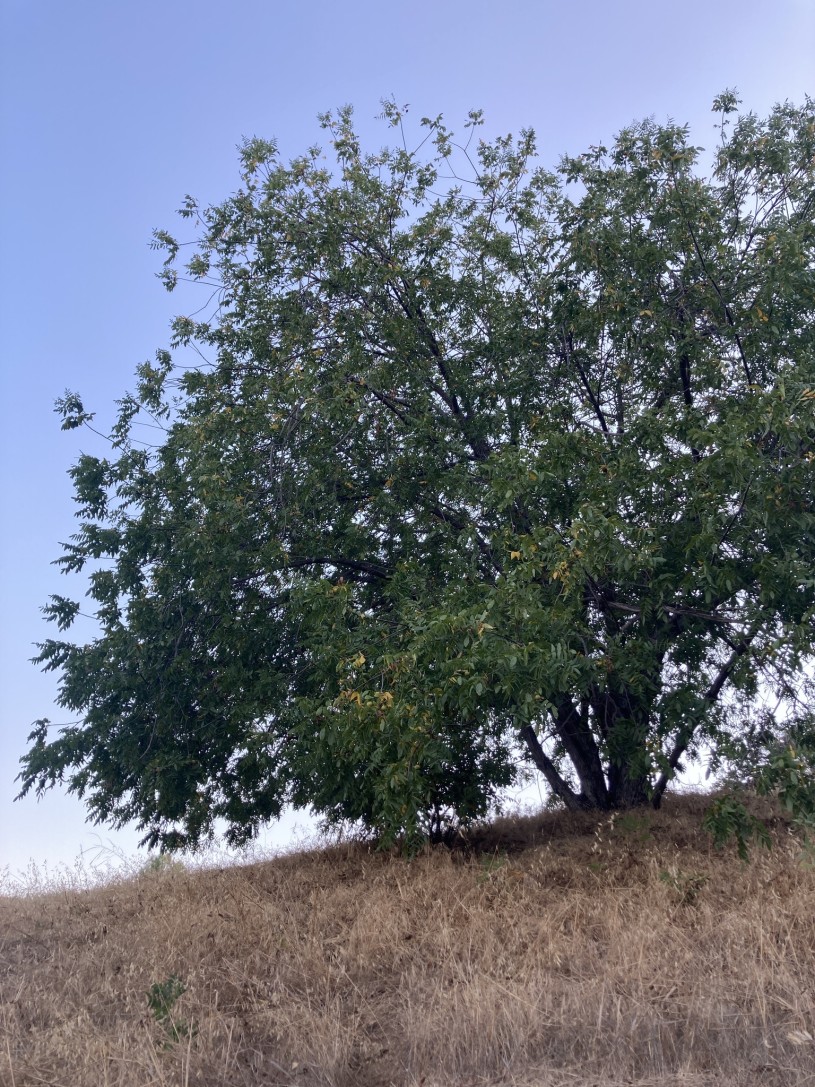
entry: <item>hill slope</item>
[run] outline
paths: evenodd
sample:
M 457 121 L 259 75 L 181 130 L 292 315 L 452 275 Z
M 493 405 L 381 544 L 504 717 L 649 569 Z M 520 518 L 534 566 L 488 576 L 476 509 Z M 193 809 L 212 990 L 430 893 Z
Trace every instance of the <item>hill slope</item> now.
M 355 845 L 285 857 L 243 868 L 190 872 L 170 869 L 99 889 L 0 899 L 0 1081 L 12 1085 L 63 1084 L 78 1087 L 169 1085 L 344 1087 L 475 1085 L 694 1085 L 792 1085 L 815 1080 L 815 879 L 788 829 L 776 819 L 772 853 L 756 852 L 750 865 L 714 851 L 700 827 L 703 799 L 670 797 L 663 810 L 602 821 L 558 813 L 501 822 L 475 836 L 467 848 L 434 850 L 411 861 Z

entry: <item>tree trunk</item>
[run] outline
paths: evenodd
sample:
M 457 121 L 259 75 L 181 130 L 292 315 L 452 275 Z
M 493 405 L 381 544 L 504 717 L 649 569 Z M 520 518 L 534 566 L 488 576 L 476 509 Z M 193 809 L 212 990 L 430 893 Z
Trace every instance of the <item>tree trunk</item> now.
M 610 806 L 617 811 L 645 805 L 650 802 L 650 780 L 647 773 L 646 741 L 648 736 L 649 707 L 626 688 L 615 690 L 604 690 L 593 703 L 599 729 L 604 738 L 609 752 L 607 774 Z
M 611 806 L 609 794 L 598 747 L 591 730 L 586 714 L 582 714 L 575 703 L 569 698 L 564 696 L 559 702 L 554 717 L 558 734 L 577 774 L 581 789 L 581 795 L 585 798 L 588 807 L 606 811 Z
M 553 792 L 564 804 L 568 810 L 573 811 L 590 810 L 593 806 L 585 796 L 574 792 L 559 774 L 554 764 L 545 753 L 532 726 L 527 724 L 520 731 L 519 735 L 525 744 L 534 763 L 544 776 Z
M 544 750 L 533 727 L 527 724 L 519 733 L 533 762 L 544 776 L 553 793 L 572 811 L 596 811 L 623 810 L 651 803 L 651 783 L 648 775 L 636 767 L 646 767 L 645 744 L 648 733 L 648 716 L 644 706 L 636 704 L 627 691 L 613 692 L 606 690 L 597 693 L 590 705 L 594 723 L 610 752 L 608 766 L 604 769 L 600 751 L 589 717 L 589 704 L 581 706 L 564 694 L 552 711 L 552 717 L 558 739 L 570 761 L 580 785 L 580 791 L 576 792 L 563 777 Z
M 626 765 L 612 765 L 609 769 L 609 775 L 611 806 L 615 809 L 627 809 L 646 805 L 651 802 L 649 777 L 642 775 L 632 774 Z

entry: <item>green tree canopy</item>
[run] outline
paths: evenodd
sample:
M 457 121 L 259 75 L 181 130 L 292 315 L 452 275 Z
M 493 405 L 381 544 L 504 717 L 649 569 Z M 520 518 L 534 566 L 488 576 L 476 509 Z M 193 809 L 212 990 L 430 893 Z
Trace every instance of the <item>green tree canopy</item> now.
M 232 841 L 245 840 L 289 802 L 393 836 L 415 836 L 484 814 L 498 791 L 532 764 L 566 808 L 607 810 L 659 802 L 683 761 L 703 748 L 748 756 L 808 719 L 807 669 L 815 637 L 815 184 L 815 107 L 780 105 L 765 119 L 741 112 L 729 91 L 716 101 L 718 137 L 704 174 L 686 127 L 643 122 L 551 171 L 536 168 L 534 133 L 479 142 L 475 113 L 458 142 L 440 119 L 422 121 L 423 142 L 411 151 L 404 110 L 384 105 L 395 146 L 364 153 L 349 108 L 321 118 L 329 145 L 285 164 L 272 143 L 251 139 L 242 149 L 240 191 L 215 207 L 187 198 L 180 213 L 196 231 L 188 249 L 167 232 L 157 232 L 168 290 L 184 277 L 202 285 L 210 304 L 175 321 L 170 349 L 139 368 L 136 392 L 122 399 L 108 458 L 83 455 L 71 470 L 81 524 L 58 560 L 66 571 L 87 570 L 99 634 L 86 644 L 46 640 L 37 661 L 61 674 L 59 702 L 82 720 L 55 735 L 38 721 L 23 761 L 23 793 L 66 780 L 98 820 L 139 823 L 148 844 L 170 848 L 195 844 L 222 818 Z M 58 405 L 66 429 L 90 421 L 79 396 L 68 393 Z M 59 596 L 45 610 L 63 631 L 71 626 L 80 605 Z M 158 448 L 138 442 L 143 418 L 165 428 Z

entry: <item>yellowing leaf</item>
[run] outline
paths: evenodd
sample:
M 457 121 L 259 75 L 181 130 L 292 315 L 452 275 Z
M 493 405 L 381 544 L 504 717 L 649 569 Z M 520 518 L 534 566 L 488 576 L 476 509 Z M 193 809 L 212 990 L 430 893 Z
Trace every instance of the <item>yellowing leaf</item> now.
M 510 553 L 510 560 L 519 560 L 521 557 L 521 552 L 517 550 L 511 550 Z

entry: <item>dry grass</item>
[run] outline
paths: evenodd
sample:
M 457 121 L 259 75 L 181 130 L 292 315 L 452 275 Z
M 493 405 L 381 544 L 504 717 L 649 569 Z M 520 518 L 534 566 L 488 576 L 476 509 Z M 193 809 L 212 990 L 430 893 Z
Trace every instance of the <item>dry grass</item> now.
M 0 1081 L 11 1086 L 122 1087 L 153 1085 L 349 1087 L 513 1084 L 543 1087 L 815 1085 L 815 871 L 801 864 L 795 838 L 777 821 L 775 849 L 744 866 L 732 854 L 717 855 L 699 828 L 704 801 L 687 797 L 670 800 L 662 812 L 620 817 L 611 824 L 557 814 L 505 821 L 481 833 L 468 851 L 435 850 L 412 860 L 370 852 L 362 845 L 337 847 L 240 868 L 155 873 L 90 891 L 67 890 L 0 898 Z M 187 988 L 161 1023 L 148 1007 L 148 992 L 176 975 Z

